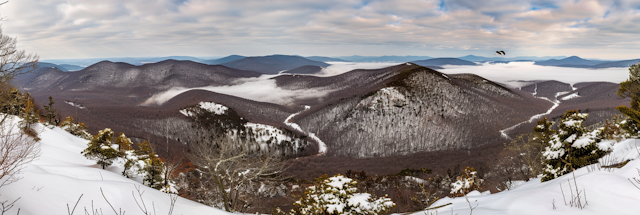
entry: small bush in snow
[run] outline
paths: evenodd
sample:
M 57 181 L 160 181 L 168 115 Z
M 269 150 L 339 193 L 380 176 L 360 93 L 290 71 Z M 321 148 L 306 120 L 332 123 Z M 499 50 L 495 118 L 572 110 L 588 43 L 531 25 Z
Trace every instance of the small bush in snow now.
M 454 197 L 459 197 L 464 196 L 470 192 L 474 190 L 480 190 L 483 180 L 479 178 L 478 174 L 473 167 L 466 167 L 460 176 L 457 176 L 456 181 L 451 184 L 452 189 L 450 193 Z
M 558 130 L 553 134 L 542 153 L 543 157 L 543 175 L 542 182 L 547 181 L 568 173 L 576 169 L 590 164 L 597 163 L 598 159 L 604 156 L 608 152 L 599 148 L 597 144 L 596 136 L 598 132 L 590 132 L 584 127 L 583 123 L 589 114 L 580 113 L 576 110 L 572 111 L 567 111 L 563 116 L 558 126 Z
M 94 137 L 88 132 L 87 127 L 84 123 L 80 122 L 79 123 L 75 123 L 73 118 L 68 116 L 65 120 L 60 123 L 60 127 L 71 134 L 85 139 L 90 140 Z
M 357 193 L 356 182 L 349 178 L 339 175 L 329 177 L 326 175 L 316 179 L 315 185 L 308 187 L 300 200 L 294 203 L 294 208 L 289 213 L 285 213 L 278 208 L 274 214 L 306 215 L 317 214 L 338 214 L 361 215 L 371 215 L 383 213 L 395 206 L 391 199 L 386 197 L 382 197 L 377 199 L 373 198 L 370 193 Z
M 96 162 L 101 165 L 103 169 L 112 164 L 115 159 L 121 156 L 121 154 L 116 148 L 118 147 L 112 144 L 113 131 L 109 128 L 105 128 L 97 133 L 88 144 L 88 147 L 81 153 L 89 159 L 98 161 Z

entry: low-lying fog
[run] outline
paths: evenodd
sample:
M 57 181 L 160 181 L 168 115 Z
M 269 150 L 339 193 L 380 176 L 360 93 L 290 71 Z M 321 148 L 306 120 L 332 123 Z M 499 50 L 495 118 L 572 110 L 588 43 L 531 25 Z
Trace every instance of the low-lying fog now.
M 511 62 L 507 64 L 490 64 L 486 63 L 481 66 L 443 66 L 445 69 L 439 71 L 448 74 L 473 73 L 493 81 L 506 84 L 515 87 L 521 87 L 530 83 L 519 81 L 554 80 L 570 84 L 585 82 L 597 82 L 601 81 L 619 83 L 626 80 L 629 77 L 628 68 L 616 68 L 596 69 L 580 68 L 558 67 L 533 65 L 535 62 Z
M 512 87 L 520 87 L 530 83 L 525 81 L 545 80 L 555 80 L 571 84 L 582 82 L 593 82 L 602 81 L 618 83 L 628 79 L 628 68 L 591 69 L 543 66 L 533 65 L 533 62 L 512 62 L 505 64 L 481 64 L 481 66 L 444 66 L 444 69 L 438 71 L 448 74 L 473 73 L 493 81 L 506 84 Z M 154 95 L 146 101 L 142 105 L 159 105 L 184 92 L 194 89 L 200 89 L 239 97 L 256 101 L 285 104 L 298 99 L 323 97 L 328 94 L 330 90 L 313 89 L 295 90 L 287 90 L 277 87 L 275 80 L 269 79 L 278 75 L 263 75 L 259 77 L 243 79 L 235 85 L 227 86 L 192 88 L 176 88 Z M 362 63 L 340 62 L 330 62 L 331 66 L 322 70 L 317 76 L 335 76 L 356 69 L 377 69 L 395 65 L 399 63 Z

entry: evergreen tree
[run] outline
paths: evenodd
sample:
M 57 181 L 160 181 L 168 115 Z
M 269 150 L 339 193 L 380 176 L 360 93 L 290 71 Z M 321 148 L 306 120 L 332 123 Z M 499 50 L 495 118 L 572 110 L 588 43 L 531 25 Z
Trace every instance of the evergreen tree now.
M 49 124 L 58 126 L 60 121 L 56 120 L 57 112 L 53 107 L 54 102 L 52 96 L 49 96 L 49 101 L 48 105 L 43 105 L 46 112 L 46 117 L 48 118 L 48 122 Z
M 118 136 L 113 143 L 118 146 L 118 149 L 121 154 L 123 159 L 124 159 L 124 165 L 123 163 L 124 168 L 122 172 L 123 176 L 130 177 L 131 175 L 130 170 L 137 162 L 138 161 L 133 148 L 133 144 L 131 140 L 129 138 L 128 139 L 124 133 L 120 132 Z
M 578 168 L 597 162 L 597 160 L 605 155 L 607 151 L 601 150 L 589 134 L 588 130 L 584 127 L 583 123 L 589 114 L 581 113 L 575 110 L 565 112 L 558 126 L 558 131 L 554 132 L 542 153 L 544 158 L 543 163 L 543 175 L 542 182 L 547 181 L 571 172 Z
M 307 188 L 302 198 L 294 203 L 294 208 L 288 214 L 293 215 L 321 214 L 325 215 L 343 214 L 366 215 L 375 215 L 387 212 L 390 209 L 396 205 L 388 197 L 382 197 L 377 199 L 373 198 L 370 193 L 356 193 L 356 181 L 341 175 L 337 175 L 329 178 L 326 174 L 316 179 L 315 185 Z M 274 214 L 287 214 L 277 208 Z
M 133 150 L 133 145 L 132 141 L 128 138 L 126 136 L 124 133 L 120 132 L 114 143 L 119 146 L 118 147 L 119 151 L 122 152 Z
M 88 132 L 87 127 L 84 123 L 80 122 L 81 123 L 74 123 L 74 119 L 73 118 L 69 116 L 70 117 L 66 117 L 66 119 L 60 123 L 60 127 L 71 134 L 85 139 L 91 140 L 94 137 Z
M 143 180 L 144 184 L 155 189 L 162 189 L 164 185 L 163 180 L 164 166 L 165 164 L 158 157 L 155 153 L 152 146 L 149 142 L 145 140 L 144 142 L 136 144 L 140 149 L 135 151 L 138 161 L 141 161 L 145 164 L 139 170 L 143 176 Z
M 96 162 L 101 165 L 103 169 L 112 164 L 115 159 L 121 156 L 121 153 L 115 149 L 112 143 L 113 131 L 109 128 L 105 128 L 97 133 L 88 144 L 88 147 L 81 153 L 89 159 L 98 161 Z
M 637 64 L 631 65 L 629 69 L 629 78 L 625 81 L 621 83 L 617 94 L 622 97 L 627 97 L 631 98 L 630 107 L 622 106 L 615 108 L 630 118 L 640 124 L 640 62 Z

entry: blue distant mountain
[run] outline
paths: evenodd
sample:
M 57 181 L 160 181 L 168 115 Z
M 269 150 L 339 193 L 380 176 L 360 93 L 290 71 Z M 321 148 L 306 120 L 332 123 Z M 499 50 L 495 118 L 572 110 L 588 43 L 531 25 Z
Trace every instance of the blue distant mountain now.
M 338 58 L 353 62 L 393 62 L 400 63 L 416 61 L 421 60 L 431 59 L 433 57 L 425 56 L 364 56 L 352 55 L 354 56 L 350 56 L 338 57 Z
M 248 57 L 222 64 L 221 65 L 236 69 L 259 72 L 265 74 L 277 74 L 280 72 L 290 70 L 307 65 L 321 67 L 325 68 L 331 65 L 323 62 L 310 60 L 303 57 L 290 55 L 269 55 L 271 56 Z
M 554 59 L 543 61 L 539 61 L 535 63 L 535 65 L 552 66 L 574 67 L 588 67 L 599 64 L 603 63 L 607 63 L 610 61 L 591 60 L 587 60 L 576 56 L 572 56 L 570 57 L 558 60 Z
M 245 58 L 245 56 L 235 55 L 231 55 L 222 58 L 210 60 L 205 61 L 204 63 L 207 64 L 213 65 L 222 64 L 238 60 Z
M 434 66 L 455 65 L 463 65 L 476 66 L 477 64 L 473 62 L 456 58 L 433 58 L 433 59 L 414 61 L 410 62 L 418 65 L 427 67 Z
M 311 56 L 307 57 L 304 57 L 310 60 L 325 62 L 349 62 L 351 61 L 341 59 L 339 58 L 326 57 L 320 56 Z
M 480 62 L 497 61 L 501 62 L 520 61 L 541 61 L 555 59 L 562 59 L 567 57 L 565 56 L 549 56 L 541 57 L 529 56 L 507 57 L 485 57 L 473 55 L 466 55 L 468 56 L 458 57 L 458 59 L 461 59 L 474 62 Z
M 121 62 L 130 64 L 135 65 L 142 65 L 148 63 L 154 63 L 163 61 L 168 60 L 178 60 L 182 61 L 187 60 L 202 63 L 208 60 L 200 58 L 187 56 L 168 56 L 166 57 L 138 57 L 108 58 L 93 58 L 71 59 L 48 59 L 42 60 L 53 64 L 61 65 L 66 64 L 79 66 L 82 67 L 86 67 L 102 61 Z

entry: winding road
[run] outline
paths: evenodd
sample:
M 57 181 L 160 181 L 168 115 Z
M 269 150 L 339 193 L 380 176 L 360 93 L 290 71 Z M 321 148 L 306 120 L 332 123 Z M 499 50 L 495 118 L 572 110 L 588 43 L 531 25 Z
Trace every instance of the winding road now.
M 319 156 L 325 155 L 327 151 L 327 145 L 319 138 L 314 134 L 316 133 L 309 133 L 304 131 L 298 124 L 291 122 L 292 118 L 301 113 L 310 109 L 310 106 L 305 106 L 305 109 L 291 115 L 285 119 L 284 123 L 288 126 L 300 132 L 305 134 L 318 144 L 319 147 L 317 156 L 318 155 Z
M 550 114 L 553 110 L 559 106 L 561 102 L 557 98 L 562 95 L 569 93 L 570 92 L 560 92 L 556 93 L 555 97 L 555 101 L 550 100 L 549 98 L 543 97 L 538 97 L 536 96 L 537 92 L 537 84 L 535 84 L 534 92 L 532 94 L 535 98 L 542 99 L 546 100 L 554 104 L 553 105 L 553 106 L 544 113 L 534 115 L 529 119 L 499 131 L 501 134 L 501 136 L 507 139 L 512 139 L 506 133 L 510 131 L 521 125 L 526 123 L 530 123 L 537 119 L 541 118 L 543 116 Z M 571 86 L 574 92 L 577 88 L 573 87 L 573 85 L 571 85 Z

